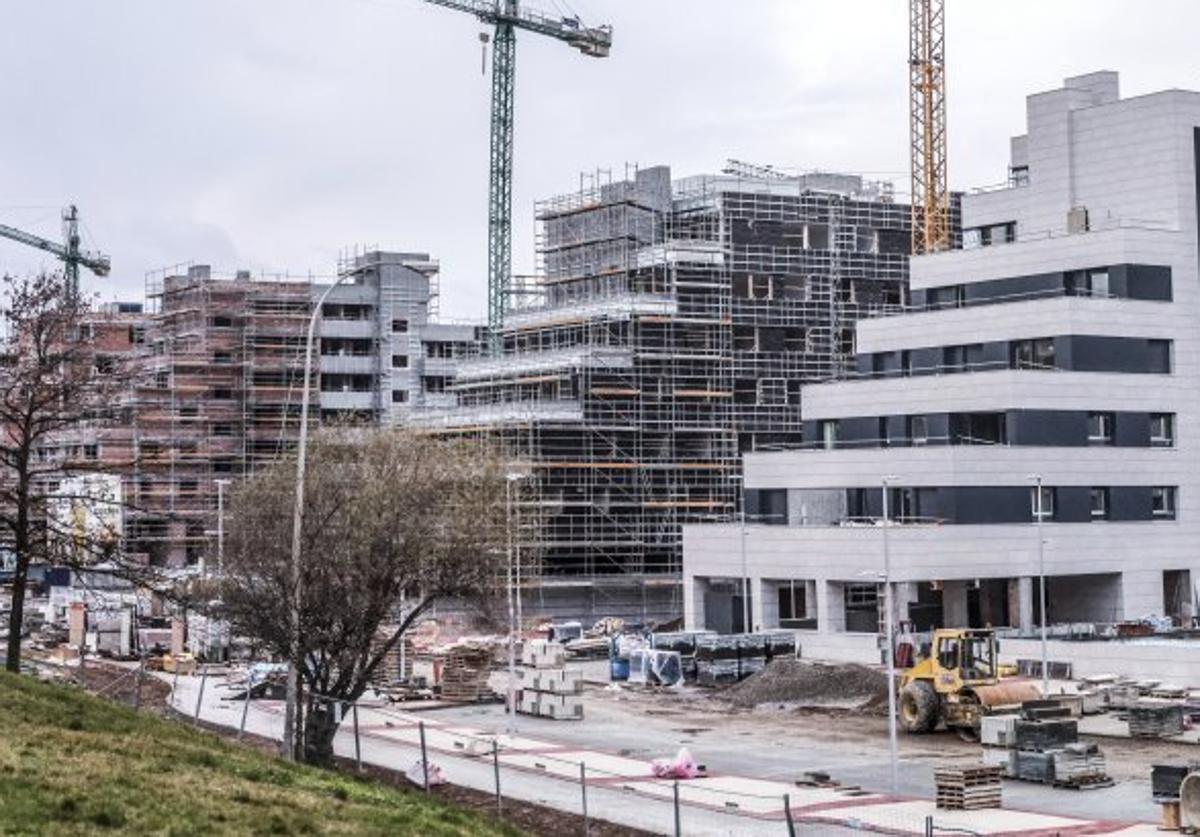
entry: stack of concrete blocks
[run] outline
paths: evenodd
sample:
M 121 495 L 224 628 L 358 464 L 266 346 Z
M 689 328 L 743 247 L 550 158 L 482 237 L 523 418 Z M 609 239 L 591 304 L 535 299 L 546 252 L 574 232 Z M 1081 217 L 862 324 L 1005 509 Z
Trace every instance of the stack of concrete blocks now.
M 560 643 L 542 639 L 534 639 L 524 643 L 522 650 L 521 686 L 517 705 L 519 713 L 558 720 L 583 720 L 582 690 L 583 684 L 582 673 L 577 669 L 566 668 L 565 647 Z
M 1015 724 L 1019 717 L 1017 714 L 988 715 L 981 718 L 980 739 L 983 749 L 982 764 L 1001 768 L 1004 778 L 1017 778 L 1017 760 Z

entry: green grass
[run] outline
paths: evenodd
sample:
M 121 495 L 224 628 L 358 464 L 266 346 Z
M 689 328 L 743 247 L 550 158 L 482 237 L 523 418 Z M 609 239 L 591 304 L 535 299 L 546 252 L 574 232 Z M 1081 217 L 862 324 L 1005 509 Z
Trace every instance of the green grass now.
M 158 834 L 162 835 L 251 834 L 516 835 L 513 829 L 415 792 L 403 791 L 347 776 L 290 764 L 176 723 L 144 715 L 65 686 L 52 685 L 0 672 L 0 834 Z

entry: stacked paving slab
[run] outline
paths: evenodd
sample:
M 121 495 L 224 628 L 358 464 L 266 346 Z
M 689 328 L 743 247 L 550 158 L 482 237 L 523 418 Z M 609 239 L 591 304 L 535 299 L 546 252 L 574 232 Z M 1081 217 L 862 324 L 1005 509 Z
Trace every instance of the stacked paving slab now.
M 521 683 L 517 706 L 518 711 L 522 714 L 558 720 L 583 720 L 582 692 L 583 680 L 580 670 L 566 667 L 565 649 L 562 644 L 548 640 L 536 639 L 525 642 L 522 651 L 522 667 L 519 672 Z

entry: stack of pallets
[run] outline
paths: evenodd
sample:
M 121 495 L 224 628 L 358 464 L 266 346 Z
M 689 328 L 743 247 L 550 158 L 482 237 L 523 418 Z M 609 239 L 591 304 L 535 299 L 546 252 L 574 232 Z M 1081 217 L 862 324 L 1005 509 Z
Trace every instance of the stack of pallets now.
M 441 679 L 441 698 L 449 701 L 475 703 L 491 695 L 487 685 L 495 652 L 491 647 L 467 646 L 452 647 L 446 656 Z
M 968 810 L 999 808 L 1001 804 L 1002 788 L 1001 781 L 1002 771 L 1000 767 L 977 765 L 936 768 L 934 774 L 936 789 L 936 804 L 939 809 Z

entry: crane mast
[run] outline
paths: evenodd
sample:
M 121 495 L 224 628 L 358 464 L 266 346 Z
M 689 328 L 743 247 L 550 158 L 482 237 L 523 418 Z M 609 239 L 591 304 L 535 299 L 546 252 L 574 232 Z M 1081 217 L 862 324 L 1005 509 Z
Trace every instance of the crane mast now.
M 945 64 L 945 0 L 910 0 L 910 112 L 912 203 L 912 254 L 934 253 L 951 248 L 950 209 L 947 167 L 947 134 Z
M 488 323 L 494 352 L 499 350 L 499 329 L 503 323 L 511 287 L 512 241 L 512 200 L 516 53 L 516 31 L 520 29 L 563 41 L 589 57 L 606 58 L 611 50 L 612 30 L 609 26 L 587 27 L 577 18 L 556 17 L 520 6 L 518 0 L 425 0 L 431 4 L 471 14 L 486 24 L 494 26 L 493 43 L 488 235 Z
M 81 239 L 79 233 L 79 219 L 77 207 L 72 205 L 63 209 L 63 243 L 55 242 L 10 226 L 0 224 L 0 237 L 51 253 L 64 263 L 64 285 L 67 296 L 75 299 L 78 295 L 80 265 L 84 266 L 100 277 L 107 276 L 112 268 L 108 256 L 81 250 Z

